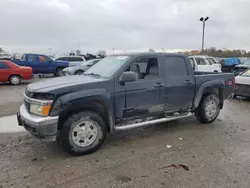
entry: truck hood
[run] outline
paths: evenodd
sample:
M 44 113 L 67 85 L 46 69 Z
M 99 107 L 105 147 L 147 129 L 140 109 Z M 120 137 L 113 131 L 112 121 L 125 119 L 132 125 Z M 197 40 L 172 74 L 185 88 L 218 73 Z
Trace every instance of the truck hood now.
M 74 76 L 70 76 L 70 79 L 68 76 L 56 78 L 53 78 L 44 80 L 30 84 L 27 86 L 27 90 L 31 92 L 35 92 L 44 93 L 63 88 L 79 85 L 97 82 L 105 81 L 106 79 L 98 77 L 96 77 L 88 75 L 76 75 Z

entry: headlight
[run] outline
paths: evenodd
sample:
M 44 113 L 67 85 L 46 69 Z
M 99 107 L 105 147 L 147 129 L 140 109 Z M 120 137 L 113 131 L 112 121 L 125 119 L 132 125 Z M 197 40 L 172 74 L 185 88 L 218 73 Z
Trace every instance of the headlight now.
M 30 104 L 30 113 L 34 114 L 35 115 L 44 116 L 48 116 L 50 111 L 51 107 L 50 105 L 42 106 L 44 105 L 34 104 Z

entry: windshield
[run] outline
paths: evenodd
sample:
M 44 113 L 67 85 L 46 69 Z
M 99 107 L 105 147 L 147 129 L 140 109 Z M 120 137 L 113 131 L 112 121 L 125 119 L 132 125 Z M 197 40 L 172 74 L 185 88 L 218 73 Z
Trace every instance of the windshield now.
M 209 60 L 210 65 L 218 63 L 212 58 L 207 58 L 208 62 Z
M 241 76 L 248 77 L 250 77 L 250 68 L 248 71 L 244 72 Z
M 129 56 L 110 56 L 103 59 L 94 65 L 83 74 L 92 75 L 96 75 L 104 77 L 112 77 L 116 72 L 129 58 Z
M 249 65 L 250 67 L 250 60 L 248 60 L 244 62 L 243 65 Z

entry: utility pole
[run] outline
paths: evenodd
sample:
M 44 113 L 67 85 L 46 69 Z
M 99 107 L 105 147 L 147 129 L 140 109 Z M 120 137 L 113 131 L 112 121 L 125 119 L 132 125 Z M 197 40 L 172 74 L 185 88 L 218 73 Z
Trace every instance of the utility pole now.
M 202 17 L 201 16 L 200 21 L 203 22 L 203 26 L 202 35 L 202 52 L 204 52 L 204 43 L 205 29 L 205 22 L 210 18 L 208 17 L 204 18 Z

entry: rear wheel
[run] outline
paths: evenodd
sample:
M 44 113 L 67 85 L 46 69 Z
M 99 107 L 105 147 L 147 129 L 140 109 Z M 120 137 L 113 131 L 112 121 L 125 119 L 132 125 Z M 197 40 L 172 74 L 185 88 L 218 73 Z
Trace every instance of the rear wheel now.
M 56 76 L 59 77 L 63 76 L 64 75 L 63 70 L 63 68 L 57 68 L 56 72 Z
M 11 75 L 9 79 L 9 82 L 13 85 L 17 85 L 21 83 L 21 77 L 18 75 Z
M 201 122 L 206 124 L 211 123 L 214 121 L 215 121 L 219 114 L 220 110 L 219 105 L 219 101 L 220 103 L 218 96 L 214 94 L 210 94 L 202 97 L 201 101 L 198 108 L 195 111 L 195 115 L 198 121 L 199 120 Z
M 77 70 L 75 73 L 75 75 L 80 75 L 84 73 L 85 72 L 81 70 Z
M 59 138 L 62 145 L 65 150 L 69 153 L 73 155 L 82 155 L 91 153 L 96 151 L 103 143 L 106 137 L 107 129 L 105 122 L 99 114 L 92 112 L 79 112 L 68 118 L 62 127 L 60 133 Z

